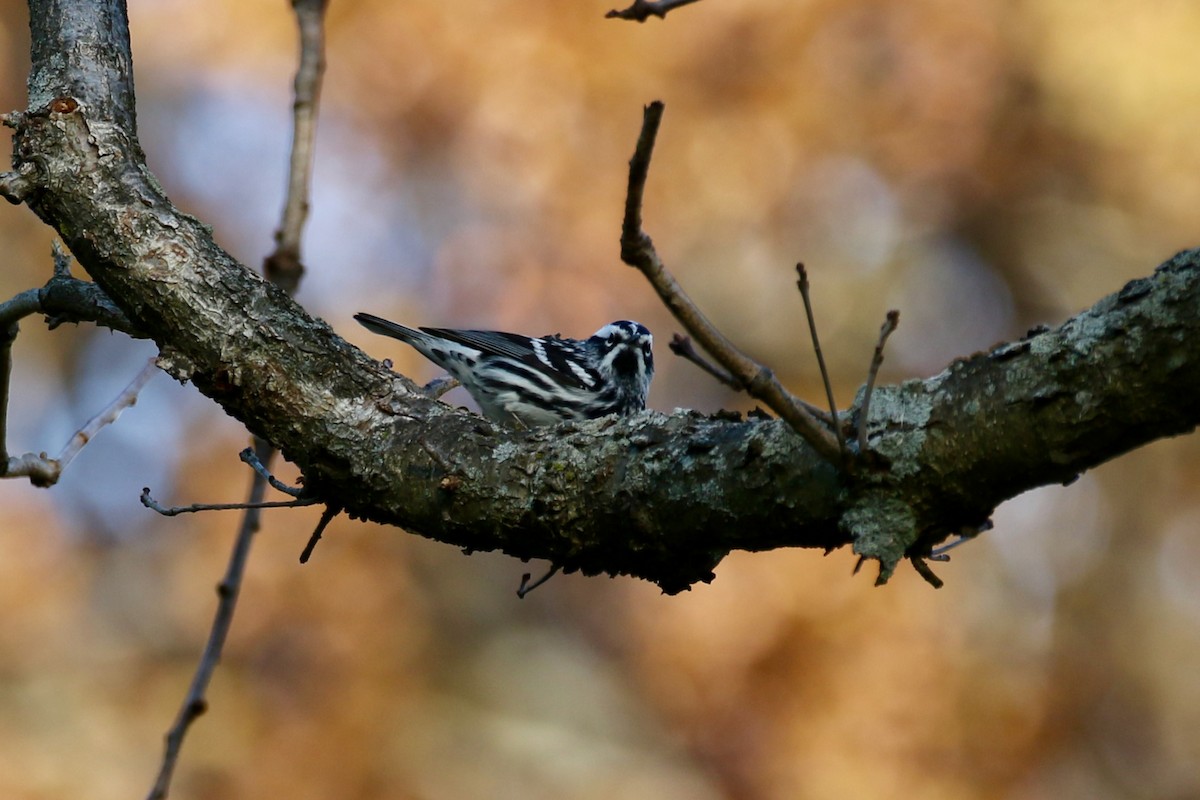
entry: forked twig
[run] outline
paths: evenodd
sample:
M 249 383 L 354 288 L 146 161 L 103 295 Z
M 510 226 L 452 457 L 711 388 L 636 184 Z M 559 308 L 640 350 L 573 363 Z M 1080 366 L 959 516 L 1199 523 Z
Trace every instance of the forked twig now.
M 19 457 L 10 457 L 7 448 L 7 418 L 12 362 L 12 347 L 19 332 L 20 319 L 41 312 L 59 319 L 51 319 L 51 328 L 64 319 L 74 320 L 87 319 L 133 334 L 133 330 L 127 319 L 94 284 L 72 278 L 69 269 L 70 259 L 57 240 L 53 244 L 54 274 L 44 287 L 27 290 L 0 304 L 0 477 L 29 477 L 34 486 L 47 487 L 56 483 L 65 465 L 61 460 L 73 458 L 82 442 L 72 450 L 73 439 L 58 459 L 51 459 L 44 454 L 27 453 Z M 92 436 L 102 425 L 91 428 L 94 418 L 75 437 L 89 431 Z M 114 403 L 127 398 L 127 389 Z M 136 388 L 131 397 L 136 398 Z
M 187 513 L 194 513 L 212 511 L 263 509 L 272 508 L 290 508 L 303 507 L 317 504 L 321 502 L 317 497 L 297 498 L 286 501 L 253 501 L 242 503 L 197 503 L 184 506 L 164 506 L 152 497 L 150 487 L 144 487 L 139 499 L 144 506 L 163 516 L 172 517 Z
M 259 508 L 254 505 L 261 503 L 268 482 L 256 476 L 250 491 L 248 508 L 245 512 L 224 576 L 217 587 L 218 604 L 208 638 L 191 683 L 175 720 L 165 736 L 164 754 L 156 780 L 148 796 L 149 800 L 161 800 L 167 796 L 174 771 L 187 732 L 194 721 L 207 710 L 206 691 L 221 656 L 228 633 L 231 627 L 254 534 L 258 531 L 261 517 Z M 260 462 L 269 462 L 275 450 L 260 439 L 256 445 Z
M 57 457 L 51 458 L 44 453 L 27 453 L 18 457 L 6 457 L 3 465 L 6 477 L 26 476 L 35 486 L 48 487 L 57 483 L 63 472 L 85 446 L 105 427 L 115 422 L 125 409 L 135 404 L 140 392 L 157 371 L 156 360 L 152 357 L 146 365 L 121 392 L 118 396 L 74 433 Z M 0 450 L 3 449 L 3 423 L 0 423 Z M 0 400 L 0 410 L 8 394 L 4 390 L 4 400 Z
M 655 249 L 652 240 L 642 229 L 642 204 L 649 166 L 664 107 L 659 100 L 645 107 L 642 129 L 631 161 L 621 241 L 621 257 L 624 262 L 639 269 L 646 277 L 667 307 L 688 332 L 709 353 L 753 396 L 763 402 L 776 413 L 829 462 L 839 466 L 843 464 L 842 451 L 835 436 L 793 395 L 784 388 L 769 369 L 744 355 L 707 319 L 664 266 Z

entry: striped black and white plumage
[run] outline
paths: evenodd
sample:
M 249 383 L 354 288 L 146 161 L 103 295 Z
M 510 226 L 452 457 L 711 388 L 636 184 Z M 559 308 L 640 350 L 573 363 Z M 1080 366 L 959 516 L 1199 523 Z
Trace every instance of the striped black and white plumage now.
M 586 340 L 567 339 L 556 335 L 537 338 L 495 331 L 424 328 L 416 330 L 361 312 L 354 318 L 370 331 L 405 341 L 456 378 L 479 404 L 485 416 L 500 422 L 518 421 L 526 425 L 552 424 L 560 421 L 590 419 L 612 414 L 630 414 L 644 409 L 653 373 L 652 335 L 641 323 L 624 320 L 606 325 Z

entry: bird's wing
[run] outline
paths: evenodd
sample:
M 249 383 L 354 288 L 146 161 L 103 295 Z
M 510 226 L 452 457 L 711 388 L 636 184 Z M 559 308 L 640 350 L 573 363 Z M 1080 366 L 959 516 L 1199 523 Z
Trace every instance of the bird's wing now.
M 538 371 L 551 374 L 560 382 L 581 389 L 590 385 L 590 381 L 581 380 L 581 369 L 571 369 L 569 354 L 573 344 L 566 340 L 547 337 L 536 339 L 516 334 L 495 331 L 430 328 L 422 327 L 422 331 L 432 336 L 439 337 L 476 349 L 487 355 L 508 358 Z

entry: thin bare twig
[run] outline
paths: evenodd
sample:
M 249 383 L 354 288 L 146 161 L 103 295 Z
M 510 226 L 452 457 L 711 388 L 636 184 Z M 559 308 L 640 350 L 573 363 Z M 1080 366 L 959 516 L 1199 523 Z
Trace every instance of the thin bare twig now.
M 737 391 L 742 391 L 744 387 L 732 374 L 704 358 L 695 348 L 690 337 L 678 334 L 674 334 L 668 345 L 670 350 L 675 354 L 691 362 L 710 375 L 719 382 Z
M 310 558 L 315 547 L 322 537 L 324 531 L 328 524 L 341 511 L 341 507 L 330 504 L 326 507 L 318 523 L 301 554 L 299 560 L 301 564 L 306 564 Z
M 935 589 L 939 589 L 943 587 L 944 583 L 932 570 L 924 557 L 914 555 L 909 557 L 909 561 L 920 576 Z
M 121 392 L 117 397 L 76 431 L 56 458 L 50 458 L 44 453 L 27 453 L 18 457 L 5 456 L 4 477 L 28 477 L 34 486 L 47 487 L 56 484 L 63 472 L 85 446 L 106 426 L 115 422 L 124 410 L 136 403 L 138 395 L 144 386 L 157 371 L 156 361 L 152 357 L 147 364 Z M 1 403 L 6 402 L 8 386 L 4 386 L 4 399 Z M 0 424 L 1 435 L 3 423 Z
M 0 475 L 7 476 L 11 469 L 7 448 L 7 410 L 11 373 L 11 348 L 19 330 L 19 324 L 14 320 L 6 323 L 0 321 L 0 471 Z
M 260 461 L 254 448 L 249 447 L 240 452 L 239 458 L 248 465 L 263 479 L 278 491 L 296 498 L 301 498 L 304 494 L 304 486 L 293 487 L 283 483 L 273 476 L 264 464 Z
M 144 487 L 140 498 L 141 504 L 163 516 L 171 517 L 187 513 L 196 513 L 210 511 L 242 510 L 276 508 L 290 508 L 303 507 L 317 504 L 322 501 L 315 497 L 305 498 L 297 498 L 285 501 L 253 501 L 242 503 L 196 503 L 185 506 L 164 506 L 152 497 L 150 487 Z
M 899 311 L 894 309 L 888 312 L 884 323 L 881 327 L 880 334 L 873 355 L 869 370 L 862 403 L 857 434 L 859 454 L 861 458 L 867 451 L 867 435 L 869 411 L 871 398 L 879 369 L 883 361 L 883 349 L 888 338 L 898 325 Z
M 801 294 L 815 353 L 826 394 L 832 421 L 832 425 L 844 462 L 846 458 L 845 442 L 837 416 L 837 408 L 833 393 L 831 382 L 820 345 L 811 301 L 809 280 L 803 263 L 797 263 L 796 268 L 798 275 L 798 287 Z
M 672 340 L 667 344 L 673 353 L 691 362 L 710 375 L 719 382 L 737 391 L 743 391 L 747 388 L 732 375 L 719 366 L 706 359 L 700 352 L 695 349 L 690 337 L 674 334 Z M 826 425 L 832 426 L 835 422 L 829 412 L 808 403 L 799 398 L 795 399 L 811 414 Z
M 990 518 L 979 525 L 960 528 L 956 533 L 958 538 L 948 543 L 932 549 L 925 556 L 928 560 L 946 562 L 950 560 L 949 551 L 956 548 L 966 542 L 974 539 L 981 534 L 992 529 L 994 525 Z
M 647 278 L 664 303 L 691 336 L 744 386 L 747 392 L 770 407 L 819 453 L 831 463 L 840 466 L 843 462 L 837 439 L 798 399 L 784 388 L 769 369 L 744 355 L 707 319 L 664 266 L 655 249 L 652 240 L 642 229 L 642 202 L 651 158 L 664 107 L 659 100 L 645 107 L 642 129 L 631 162 L 621 240 L 621 257 L 624 262 L 639 269 Z
M 187 693 L 174 722 L 165 737 L 164 754 L 156 780 L 148 796 L 148 800 L 161 800 L 167 796 L 174 771 L 185 736 L 193 721 L 207 710 L 206 691 L 221 655 L 233 618 L 253 538 L 259 527 L 261 514 L 258 508 L 252 507 L 244 515 L 225 574 L 217 587 L 218 605 L 208 639 Z M 249 505 L 261 503 L 267 483 L 256 476 L 250 490 Z M 259 439 L 256 444 L 260 461 L 266 464 L 271 458 L 275 449 Z
M 308 215 L 316 120 L 324 71 L 324 13 L 327 0 L 292 0 L 300 35 L 300 56 L 294 84 L 293 136 L 287 196 L 280 226 L 276 234 L 276 249 L 264 262 L 264 275 L 289 294 L 294 294 L 303 276 L 301 253 L 302 234 Z M 205 693 L 221 654 L 232 621 L 253 535 L 259 528 L 260 510 L 253 505 L 261 502 L 270 476 L 266 468 L 274 454 L 274 447 L 255 437 L 254 453 L 263 470 L 256 473 L 251 485 L 248 506 L 232 552 L 225 576 L 218 589 L 219 601 L 209 638 L 178 716 L 168 732 L 159 773 L 148 800 L 161 800 L 166 797 L 184 738 L 191 724 L 207 707 Z M 308 504 L 303 498 L 297 498 L 294 504 Z
M 314 144 L 321 89 L 325 67 L 324 42 L 324 16 L 327 0 L 292 0 L 300 35 L 300 58 L 294 81 L 293 138 L 289 168 L 289 183 L 280 225 L 275 234 L 276 248 L 264 261 L 264 275 L 289 294 L 294 294 L 302 278 L 304 269 L 300 256 L 303 232 L 309 210 L 309 195 L 314 157 Z
M 665 19 L 666 14 L 677 8 L 697 2 L 699 0 L 635 0 L 631 6 L 621 10 L 611 10 L 605 14 L 605 18 L 616 18 L 626 20 L 632 20 L 641 23 L 652 16 Z
M 136 404 L 138 396 L 146 384 L 158 371 L 156 358 L 150 358 L 143 368 L 117 397 L 104 409 L 87 422 L 80 430 L 76 432 L 57 458 L 60 470 L 64 470 L 90 440 L 105 426 L 114 423 L 125 409 Z
M 524 573 L 517 591 L 518 598 L 522 599 L 531 592 L 544 584 L 557 574 L 560 569 L 559 565 L 552 565 L 548 571 L 535 581 L 529 582 L 532 576 L 531 573 Z

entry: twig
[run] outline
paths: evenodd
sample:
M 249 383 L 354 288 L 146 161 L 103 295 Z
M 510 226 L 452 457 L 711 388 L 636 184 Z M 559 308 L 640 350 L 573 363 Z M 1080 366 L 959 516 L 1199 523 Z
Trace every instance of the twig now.
M 332 520 L 341 510 L 340 506 L 331 505 L 327 506 L 301 554 L 299 560 L 301 564 L 306 564 L 310 558 L 315 547 L 320 540 L 325 529 Z
M 8 475 L 12 468 L 7 451 L 7 408 L 9 393 L 11 373 L 11 351 L 12 345 L 19 331 L 19 324 L 14 320 L 6 323 L 0 320 L 0 471 L 0 475 Z
M 256 475 L 248 498 L 250 507 L 245 513 L 223 579 L 217 587 L 218 605 L 207 641 L 187 693 L 174 722 L 165 737 L 164 754 L 156 780 L 148 796 L 148 800 L 162 800 L 167 797 L 171 780 L 185 736 L 193 721 L 207 710 L 206 691 L 219 660 L 232 622 L 254 534 L 258 531 L 261 517 L 259 510 L 252 504 L 261 503 L 267 482 Z M 256 444 L 260 461 L 269 462 L 274 451 L 265 441 L 258 440 Z
M 122 332 L 134 338 L 146 338 L 96 284 L 71 277 L 69 269 L 70 258 L 56 241 L 53 246 L 54 258 L 54 274 L 42 288 L 27 290 L 0 304 L 0 328 L 7 329 L 13 323 L 33 314 L 42 313 L 47 316 L 50 330 L 66 322 L 90 322 Z
M 275 233 L 276 249 L 264 260 L 264 275 L 289 294 L 294 294 L 302 278 L 304 269 L 300 256 L 303 231 L 309 211 L 309 193 L 313 165 L 315 132 L 325 65 L 324 46 L 324 16 L 327 0 L 292 0 L 300 35 L 300 58 L 294 81 L 293 139 L 290 157 L 288 190 L 280 226 Z
M 300 255 L 302 236 L 308 213 L 315 130 L 324 65 L 324 20 L 325 0 L 292 0 L 300 34 L 301 51 L 294 86 L 293 142 L 289 168 L 289 182 L 282 220 L 276 235 L 276 249 L 264 262 L 264 275 L 290 295 L 295 293 L 304 272 Z M 167 796 L 184 737 L 190 725 L 206 708 L 205 692 L 222 651 L 235 609 L 253 535 L 258 529 L 260 514 L 254 504 L 261 503 L 269 478 L 267 468 L 275 449 L 263 440 L 255 438 L 254 454 L 263 471 L 255 473 L 250 489 L 248 506 L 226 572 L 218 591 L 220 600 L 207 645 L 176 721 L 167 734 L 165 751 L 158 776 L 148 800 L 161 800 Z M 309 504 L 304 498 L 297 498 L 291 505 Z
M 881 327 L 879 338 L 870 365 L 862 403 L 857 435 L 859 456 L 864 456 L 867 451 L 867 433 L 870 402 L 878 372 L 883 360 L 883 348 L 889 336 L 897 328 L 899 317 L 899 311 L 894 309 L 888 312 L 884 323 Z
M 105 426 L 114 423 L 125 409 L 136 404 L 139 393 L 150 379 L 158 372 L 156 358 L 151 357 L 142 369 L 118 396 L 104 409 L 92 418 L 78 431 L 74 435 L 57 458 L 60 470 L 64 470 L 90 440 Z
M 706 318 L 663 265 L 650 238 L 642 229 L 642 202 L 651 158 L 664 107 L 659 100 L 645 107 L 642 129 L 631 161 L 621 242 L 621 257 L 624 262 L 639 269 L 647 278 L 664 303 L 693 338 L 743 385 L 748 393 L 762 401 L 783 419 L 831 464 L 842 465 L 842 460 L 837 438 L 810 413 L 799 400 L 784 388 L 769 369 L 744 355 Z
M 304 507 L 317 504 L 322 501 L 315 497 L 301 498 L 284 501 L 252 501 L 241 503 L 197 503 L 185 506 L 163 506 L 150 495 L 151 491 L 149 487 L 144 487 L 140 499 L 141 503 L 146 507 L 164 516 L 170 517 L 182 514 L 210 511 L 243 510 L 254 510 L 270 508 L 289 508 Z
M 719 382 L 737 391 L 746 391 L 746 386 L 719 366 L 709 361 L 695 349 L 690 337 L 674 334 L 672 340 L 668 345 L 673 353 L 693 363 L 713 377 Z M 799 398 L 795 399 L 811 414 L 826 425 L 833 426 L 833 419 L 827 411 L 810 404 Z
M 825 363 L 820 345 L 811 301 L 809 280 L 803 263 L 797 263 L 796 268 L 798 275 L 798 287 L 801 294 L 815 353 L 826 394 L 832 421 L 832 425 L 844 462 L 846 458 L 845 443 L 837 415 L 837 408 L 833 393 L 830 377 Z
M 14 327 L 20 319 L 42 311 L 41 294 L 41 289 L 29 289 L 0 304 L 0 326 L 6 333 L 10 346 L 18 332 Z
M 5 477 L 27 476 L 35 486 L 48 487 L 57 483 L 62 473 L 87 443 L 93 439 L 104 427 L 115 422 L 124 410 L 136 403 L 138 395 L 144 386 L 157 371 L 155 359 L 151 358 L 147 364 L 122 391 L 119 395 L 75 432 L 56 458 L 48 458 L 45 453 L 35 454 L 27 453 L 19 457 L 5 457 Z M 0 387 L 4 390 L 4 403 L 7 397 L 7 385 Z M 0 436 L 2 436 L 4 423 L 0 422 Z M 2 356 L 7 357 L 7 346 Z M 7 384 L 7 375 L 3 382 Z
M 652 16 L 665 19 L 666 14 L 675 9 L 699 1 L 697 0 L 635 0 L 633 4 L 624 10 L 611 10 L 605 14 L 605 18 L 615 18 L 627 20 L 632 20 L 642 23 Z
M 723 384 L 737 391 L 743 391 L 744 385 L 728 372 L 704 358 L 695 348 L 690 337 L 674 334 L 668 346 L 673 353 L 691 362 Z
M 924 556 L 929 560 L 941 562 L 946 562 L 950 560 L 948 552 L 966 542 L 974 539 L 982 533 L 991 530 L 994 526 L 990 518 L 980 525 L 961 528 L 956 532 L 959 538 L 931 550 Z
M 944 582 L 934 573 L 927 563 L 925 558 L 914 555 L 909 557 L 910 562 L 921 577 L 928 583 L 936 589 L 940 589 L 944 586 Z
M 531 573 L 524 573 L 517 591 L 517 595 L 519 599 L 524 599 L 525 596 L 551 579 L 561 568 L 557 565 L 552 565 L 550 569 L 540 578 L 530 584 Z
M 254 448 L 249 447 L 240 452 L 239 458 L 248 465 L 262 478 L 278 491 L 296 498 L 301 498 L 304 494 L 305 487 L 301 486 L 293 487 L 283 483 L 273 476 L 259 458 Z

